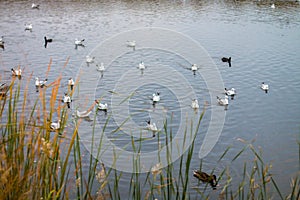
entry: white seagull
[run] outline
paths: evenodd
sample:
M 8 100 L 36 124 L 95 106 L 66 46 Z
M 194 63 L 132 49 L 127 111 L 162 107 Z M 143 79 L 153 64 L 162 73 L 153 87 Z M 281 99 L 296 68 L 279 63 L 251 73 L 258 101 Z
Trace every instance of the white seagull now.
M 197 99 L 193 99 L 192 102 L 191 107 L 194 109 L 198 109 L 199 107 L 198 100 Z
M 72 92 L 74 85 L 74 80 L 71 78 L 69 78 L 68 81 L 68 87 L 69 85 Z
M 108 107 L 107 103 L 102 103 L 97 100 L 95 100 L 95 101 L 97 105 L 97 109 L 101 110 L 102 111 L 107 111 Z
M 93 111 L 81 111 L 81 112 L 77 110 L 76 111 L 76 116 L 80 118 L 88 117 L 92 112 Z
M 20 69 L 15 69 L 11 68 L 12 75 L 15 76 L 19 76 L 19 78 L 22 74 L 22 70 Z
M 232 97 L 230 98 L 233 99 L 234 99 L 235 94 L 236 96 L 236 92 L 235 88 L 228 89 L 226 88 L 223 90 L 225 90 L 225 94 Z
M 133 47 L 134 49 L 136 45 L 136 41 L 132 40 L 133 41 L 127 41 L 126 43 L 128 47 Z
M 35 79 L 35 86 L 38 87 L 44 87 L 47 82 L 48 79 L 47 78 L 43 80 L 39 80 L 39 79 L 37 76 Z
M 25 24 L 25 31 L 27 31 L 27 30 L 31 32 L 33 28 L 32 24 Z
M 139 64 L 138 68 L 141 70 L 144 70 L 145 68 L 144 62 L 142 60 Z
M 271 6 L 272 9 L 275 9 L 275 5 L 274 2 Z
M 105 70 L 104 64 L 102 63 L 100 63 L 100 67 L 97 63 L 96 68 L 97 66 L 97 71 L 104 72 Z
M 160 100 L 160 94 L 161 93 L 157 92 L 152 95 L 153 97 L 152 96 L 153 103 L 159 102 Z
M 39 4 L 32 3 L 32 9 L 39 9 Z
M 42 87 L 47 86 L 44 84 L 46 84 L 48 79 L 40 80 L 39 79 L 37 76 L 35 80 L 36 92 L 39 92 L 39 87 L 44 88 Z
M 86 57 L 86 62 L 89 63 L 93 63 L 95 58 L 96 57 L 90 57 L 88 54 Z
M 1 36 L 0 41 L 0 48 L 4 49 L 4 43 L 5 43 L 3 39 L 3 36 Z
M 75 39 L 75 45 L 78 46 L 84 46 L 83 42 L 86 40 L 84 39 L 81 40 Z
M 65 92 L 65 96 L 63 98 L 62 102 L 67 104 L 68 108 L 70 108 L 70 105 L 71 101 L 72 101 L 70 96 L 66 93 Z
M 197 64 L 193 64 L 191 67 L 192 72 L 193 71 L 197 71 L 198 69 L 198 68 Z
M 218 103 L 221 105 L 226 106 L 228 105 L 228 97 L 226 94 L 224 99 L 223 99 L 217 96 Z
M 153 132 L 153 137 L 155 137 L 155 132 L 159 131 L 158 130 L 156 124 L 154 123 L 151 124 L 150 120 L 148 120 L 147 123 L 147 129 Z
M 269 85 L 264 83 L 265 82 L 262 82 L 261 87 L 261 89 L 265 91 L 267 93 L 269 89 Z
M 50 127 L 52 130 L 56 130 L 60 129 L 60 122 L 62 121 L 58 120 L 58 122 L 54 123 L 56 122 L 52 122 L 50 125 Z
M 236 90 L 233 88 L 229 89 L 225 88 L 225 94 L 229 96 L 232 96 L 236 94 Z

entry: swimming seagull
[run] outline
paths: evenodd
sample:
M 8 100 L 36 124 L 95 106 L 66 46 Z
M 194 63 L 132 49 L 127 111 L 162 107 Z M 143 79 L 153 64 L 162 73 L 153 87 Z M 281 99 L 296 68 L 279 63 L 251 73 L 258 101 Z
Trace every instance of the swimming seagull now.
M 264 83 L 263 81 L 261 85 L 262 86 L 260 86 L 263 91 L 264 89 L 265 93 L 267 93 L 269 89 L 269 85 Z
M 97 105 L 97 109 L 102 111 L 107 112 L 108 107 L 107 103 L 102 103 L 97 100 L 95 100 L 95 101 Z
M 74 80 L 71 78 L 69 78 L 68 81 L 68 87 L 69 85 L 72 92 L 74 85 Z
M 275 5 L 274 2 L 271 6 L 272 9 L 275 9 Z
M 193 99 L 192 102 L 191 107 L 194 109 L 198 109 L 199 107 L 198 100 L 197 99 Z
M 27 30 L 31 32 L 32 32 L 33 27 L 32 24 L 25 24 L 25 31 L 27 31 Z
M 96 65 L 97 71 L 99 71 L 101 73 L 101 77 L 103 77 L 103 74 L 105 70 L 104 64 L 102 63 L 100 63 L 100 67 L 97 63 Z
M 89 117 L 89 115 L 93 112 L 91 110 L 83 111 L 79 112 L 81 111 L 76 110 L 76 116 L 80 118 Z
M 146 67 L 143 61 L 141 61 L 137 67 L 141 72 L 142 76 Z
M 197 71 L 198 69 L 198 68 L 197 64 L 193 64 L 191 67 L 192 72 L 193 71 Z
M 137 41 L 131 40 L 133 41 L 128 41 L 126 42 L 127 46 L 133 48 L 133 50 L 135 50 L 136 42 Z
M 63 103 L 67 104 L 68 108 L 70 108 L 70 104 L 72 100 L 71 99 L 70 97 L 66 92 L 65 95 L 62 100 Z
M 222 62 L 228 62 L 230 68 L 231 66 L 231 57 L 228 58 L 224 57 L 220 60 L 222 60 Z
M 195 75 L 197 70 L 199 69 L 197 65 L 198 64 L 193 64 L 191 67 L 192 72 L 193 70 L 194 75 Z
M 86 57 L 86 61 L 89 65 L 89 63 L 93 63 L 95 58 L 96 57 L 90 57 L 88 54 Z
M 60 129 L 60 124 L 61 120 L 57 120 L 59 121 L 55 123 L 56 122 L 52 122 L 50 125 L 50 129 L 52 130 L 56 130 Z
M 19 78 L 22 74 L 22 70 L 20 69 L 15 69 L 11 68 L 12 75 L 15 76 L 19 76 Z
M 144 70 L 146 68 L 143 61 L 141 61 L 138 66 L 138 67 L 140 70 Z
M 218 103 L 221 105 L 226 106 L 228 105 L 228 97 L 226 94 L 224 99 L 223 99 L 217 96 Z
M 44 47 L 47 48 L 47 44 L 52 42 L 53 40 L 49 38 L 48 39 L 45 35 L 44 38 Z
M 96 64 L 97 70 L 98 71 L 102 72 L 105 71 L 105 68 L 103 63 L 100 63 L 100 67 L 97 63 L 97 66 Z
M 155 132 L 159 131 L 158 130 L 156 124 L 154 123 L 151 124 L 150 120 L 148 120 L 147 123 L 147 129 L 153 132 L 153 137 L 155 137 Z
M 236 90 L 233 88 L 229 89 L 225 88 L 224 91 L 225 89 L 225 94 L 232 97 L 230 98 L 233 99 L 236 94 Z
M 39 4 L 32 3 L 32 9 L 39 9 Z
M 40 91 L 39 90 L 39 87 L 44 88 L 42 87 L 47 86 L 44 84 L 46 84 L 48 79 L 47 78 L 43 80 L 39 80 L 39 79 L 37 76 L 35 80 L 36 92 Z
M 83 41 L 84 43 L 85 39 L 80 40 L 76 39 L 75 38 L 75 42 L 74 42 L 76 47 L 79 46 L 83 46 L 84 47 Z
M 153 104 L 154 104 L 160 101 L 160 93 L 158 92 L 154 93 L 153 92 L 152 98 Z

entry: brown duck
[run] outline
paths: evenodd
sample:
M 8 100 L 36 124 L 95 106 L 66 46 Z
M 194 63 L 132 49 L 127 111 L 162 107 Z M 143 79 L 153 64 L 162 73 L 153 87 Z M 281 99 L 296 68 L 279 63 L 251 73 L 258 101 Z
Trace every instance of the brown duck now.
M 194 170 L 193 172 L 193 176 L 197 178 L 201 181 L 205 183 L 210 183 L 210 184 L 214 191 L 216 189 L 217 183 L 216 176 L 214 175 L 210 175 L 204 172 L 202 172 L 198 170 Z

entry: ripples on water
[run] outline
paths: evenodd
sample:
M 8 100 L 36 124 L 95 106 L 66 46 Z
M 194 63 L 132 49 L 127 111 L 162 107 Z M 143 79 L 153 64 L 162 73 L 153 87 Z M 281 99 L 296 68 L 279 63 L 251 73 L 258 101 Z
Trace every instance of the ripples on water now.
M 233 145 L 233 149 L 229 156 L 234 156 L 243 146 L 235 139 L 242 138 L 247 140 L 256 139 L 255 146 L 261 146 L 267 161 L 272 161 L 274 174 L 284 192 L 288 191 L 290 177 L 298 171 L 298 148 L 296 141 L 299 134 L 299 121 L 300 117 L 299 94 L 300 71 L 299 66 L 300 41 L 299 37 L 300 29 L 300 8 L 299 3 L 289 2 L 276 3 L 276 9 L 270 9 L 270 3 L 250 1 L 184 1 L 97 1 L 93 2 L 77 1 L 57 1 L 53 2 L 43 1 L 39 10 L 31 10 L 31 4 L 26 1 L 0 1 L 1 20 L 0 27 L 0 35 L 4 35 L 5 45 L 5 51 L 0 50 L 1 81 L 10 81 L 10 68 L 19 65 L 24 69 L 23 81 L 28 79 L 33 74 L 29 84 L 33 86 L 30 92 L 32 104 L 38 95 L 34 88 L 34 77 L 44 77 L 51 57 L 53 61 L 48 79 L 53 80 L 59 75 L 66 60 L 70 58 L 67 68 L 63 72 L 64 81 L 60 91 L 61 95 L 66 89 L 67 78 L 76 76 L 79 68 L 87 55 L 101 42 L 114 34 L 134 28 L 155 26 L 167 28 L 184 33 L 200 43 L 210 54 L 221 72 L 225 87 L 233 87 L 237 89 L 238 94 L 234 100 L 230 102 L 222 135 L 213 151 L 204 160 L 204 168 L 208 170 L 215 167 L 220 171 L 226 164 L 230 164 L 230 157 L 219 165 L 215 162 L 229 145 Z M 179 59 L 160 59 L 156 52 L 136 52 L 122 58 L 111 65 L 131 66 L 132 58 L 138 62 L 142 59 L 145 63 L 162 64 L 162 60 L 169 62 L 184 62 Z M 138 112 L 139 109 L 152 109 L 147 99 L 135 95 L 130 101 L 130 108 L 136 122 L 142 127 L 148 116 L 147 112 Z M 205 85 L 187 71 L 178 66 L 176 69 L 186 76 L 196 89 L 199 102 L 206 99 Z M 106 89 L 113 86 L 114 76 L 107 73 L 98 84 L 96 95 L 101 95 Z M 162 102 L 176 113 L 176 100 L 170 91 L 159 88 L 169 96 Z M 240 158 L 241 163 L 232 164 L 232 170 L 235 176 L 240 176 L 243 160 L 250 160 L 249 155 Z M 84 38 L 86 47 L 75 50 L 74 42 L 75 38 Z M 156 88 L 153 86 L 137 88 L 140 93 L 151 95 Z M 231 56 L 233 67 L 229 68 L 219 60 L 222 56 Z M 269 83 L 270 90 L 267 95 L 259 89 L 259 84 L 263 81 Z M 209 107 L 207 114 L 204 118 L 201 130 L 204 134 L 210 119 Z M 43 46 L 43 39 L 45 35 L 53 39 L 53 43 L 49 44 L 47 50 Z M 24 31 L 24 23 L 33 23 L 33 32 Z M 192 168 L 197 168 L 199 164 L 196 151 Z M 197 146 L 201 144 L 201 136 L 197 142 Z M 210 102 L 211 106 L 216 106 L 215 102 Z M 50 89 L 46 96 L 51 96 Z M 195 184 L 193 179 L 191 184 Z

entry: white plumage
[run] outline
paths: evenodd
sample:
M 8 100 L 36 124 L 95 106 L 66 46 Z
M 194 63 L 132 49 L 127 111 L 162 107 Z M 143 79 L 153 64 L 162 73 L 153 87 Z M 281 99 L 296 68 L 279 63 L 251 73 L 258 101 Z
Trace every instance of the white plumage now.
M 50 125 L 50 127 L 52 130 L 56 130 L 60 129 L 60 120 L 57 121 L 59 122 L 54 123 L 56 122 L 52 122 Z
M 217 99 L 219 104 L 224 106 L 228 105 L 228 97 L 226 94 L 224 99 L 223 99 L 217 96 Z
M 232 96 L 236 95 L 236 90 L 233 88 L 229 89 L 225 88 L 225 94 L 229 96 Z
M 102 103 L 97 100 L 95 100 L 95 101 L 97 105 L 97 109 L 104 111 L 107 111 L 108 107 L 108 104 L 106 103 Z
M 25 24 L 25 32 L 27 30 L 32 31 L 33 27 L 32 24 Z
M 15 69 L 11 68 L 12 75 L 15 76 L 21 76 L 22 74 L 22 70 L 20 69 Z
M 32 3 L 32 9 L 39 9 L 39 5 L 34 3 Z
M 84 41 L 86 40 L 84 39 L 81 40 L 75 39 L 75 43 L 74 41 L 75 45 L 82 46 Z
M 69 86 L 74 86 L 74 80 L 71 78 L 69 78 L 68 83 Z
M 138 67 L 140 70 L 144 70 L 145 68 L 144 62 L 140 62 Z
M 198 100 L 197 99 L 193 99 L 192 102 L 191 107 L 194 109 L 198 109 L 199 107 Z
M 0 45 L 4 45 L 3 35 L 2 37 L 1 35 L 0 41 Z
M 149 130 L 153 131 L 157 131 L 157 127 L 155 123 L 151 123 L 153 124 L 148 124 L 147 126 Z
M 107 103 L 102 104 L 104 103 L 99 103 L 97 108 L 100 110 L 102 110 L 106 111 L 108 107 Z
M 87 117 L 93 112 L 91 111 L 81 111 L 81 112 L 77 110 L 76 111 L 76 116 L 80 118 Z
M 97 69 L 97 71 L 104 72 L 105 70 L 104 64 L 102 63 L 101 62 L 99 67 L 99 65 L 96 65 Z
M 271 6 L 272 9 L 275 9 L 275 5 L 274 2 Z
M 128 47 L 135 47 L 136 45 L 136 41 L 132 40 L 134 41 L 127 41 L 126 43 Z
M 156 93 L 154 93 L 152 99 L 154 103 L 161 101 L 160 100 L 160 93 L 158 92 Z
M 90 57 L 88 54 L 86 57 L 86 62 L 89 63 L 93 63 L 95 58 L 96 57 Z
M 158 130 L 158 129 L 155 123 L 152 123 L 152 125 L 149 119 L 147 122 L 147 129 L 153 132 L 153 137 L 155 137 L 155 132 L 159 131 Z
M 191 70 L 194 72 L 198 70 L 198 68 L 197 64 L 193 64 L 191 67 Z
M 261 89 L 265 91 L 267 93 L 269 89 L 269 85 L 264 83 L 265 82 L 262 82 L 261 87 Z
M 44 87 L 47 82 L 47 79 L 41 80 L 40 81 L 38 77 L 36 77 L 35 82 L 35 86 L 38 87 Z

